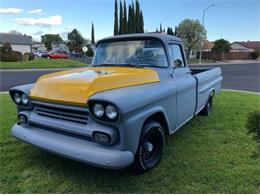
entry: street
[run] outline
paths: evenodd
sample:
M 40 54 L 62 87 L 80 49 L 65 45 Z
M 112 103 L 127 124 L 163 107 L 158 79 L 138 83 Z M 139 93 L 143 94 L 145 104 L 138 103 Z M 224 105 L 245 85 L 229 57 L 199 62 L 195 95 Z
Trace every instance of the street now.
M 222 88 L 225 89 L 243 90 L 248 91 L 260 92 L 260 62 L 255 64 L 228 64 L 216 66 L 214 65 L 194 65 L 190 66 L 191 68 L 204 67 L 210 68 L 217 67 L 221 67 L 223 77 L 223 81 Z M 25 84 L 33 83 L 42 75 L 60 70 L 27 70 L 20 71 L 14 70 L 10 71 L 6 70 L 0 70 L 0 75 L 1 79 L 0 86 L 0 91 L 8 91 L 12 87 Z

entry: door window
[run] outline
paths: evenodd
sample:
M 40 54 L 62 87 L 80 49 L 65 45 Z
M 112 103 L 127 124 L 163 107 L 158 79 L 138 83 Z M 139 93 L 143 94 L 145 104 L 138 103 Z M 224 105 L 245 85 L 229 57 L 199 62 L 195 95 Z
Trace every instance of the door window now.
M 185 67 L 183 56 L 182 49 L 180 45 L 176 44 L 171 44 L 167 47 L 169 47 L 169 51 L 171 60 L 171 65 L 176 68 L 183 67 Z

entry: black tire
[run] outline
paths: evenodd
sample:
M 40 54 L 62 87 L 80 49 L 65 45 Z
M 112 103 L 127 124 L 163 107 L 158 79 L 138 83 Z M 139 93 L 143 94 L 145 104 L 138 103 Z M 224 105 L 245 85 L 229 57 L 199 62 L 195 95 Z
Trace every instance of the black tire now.
M 207 102 L 205 106 L 201 112 L 202 115 L 207 116 L 211 116 L 212 115 L 213 107 L 213 97 L 210 97 Z
M 148 121 L 144 126 L 142 130 L 142 135 L 141 135 L 139 144 L 138 149 L 135 156 L 135 160 L 133 166 L 136 172 L 139 173 L 143 173 L 155 167 L 160 161 L 163 153 L 165 137 L 164 134 L 164 130 L 160 123 L 153 121 Z

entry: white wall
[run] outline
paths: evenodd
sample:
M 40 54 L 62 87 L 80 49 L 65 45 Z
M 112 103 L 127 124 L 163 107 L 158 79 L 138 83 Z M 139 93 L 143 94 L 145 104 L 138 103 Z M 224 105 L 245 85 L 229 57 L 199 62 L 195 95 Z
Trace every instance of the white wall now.
M 30 45 L 23 45 L 11 44 L 12 50 L 14 51 L 18 51 L 22 53 L 23 54 L 26 52 L 31 52 L 31 49 Z M 2 45 L 3 44 L 0 44 L 0 48 Z
M 14 51 L 18 51 L 24 54 L 26 52 L 31 52 L 31 48 L 30 45 L 19 45 L 11 44 L 11 46 Z

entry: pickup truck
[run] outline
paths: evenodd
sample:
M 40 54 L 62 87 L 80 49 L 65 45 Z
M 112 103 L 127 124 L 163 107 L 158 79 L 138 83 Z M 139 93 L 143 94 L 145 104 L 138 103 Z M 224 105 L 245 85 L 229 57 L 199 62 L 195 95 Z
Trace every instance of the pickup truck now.
M 11 130 L 12 134 L 18 139 L 55 154 L 91 165 L 104 168 L 115 169 L 121 169 L 131 165 L 139 172 L 144 172 L 153 168 L 159 163 L 162 156 L 166 137 L 172 134 L 199 113 L 208 116 L 212 113 L 213 98 L 220 92 L 222 79 L 220 68 L 190 69 L 187 64 L 181 39 L 177 37 L 158 33 L 145 33 L 141 34 L 121 35 L 102 39 L 97 44 L 95 54 L 91 65 L 87 67 L 48 74 L 39 78 L 35 84 L 22 85 L 10 89 L 10 95 L 17 106 L 18 120 Z

